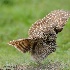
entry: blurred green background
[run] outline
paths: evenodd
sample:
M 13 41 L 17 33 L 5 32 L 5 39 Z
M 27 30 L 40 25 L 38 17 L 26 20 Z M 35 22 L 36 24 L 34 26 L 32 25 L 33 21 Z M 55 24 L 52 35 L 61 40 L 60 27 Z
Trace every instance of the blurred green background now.
M 70 0 L 0 0 L 0 66 L 2 66 L 8 64 L 30 64 L 28 63 L 32 62 L 30 56 L 30 54 L 29 53 L 23 54 L 21 53 L 13 47 L 6 44 L 10 41 L 10 40 L 22 38 L 27 38 L 28 36 L 28 30 L 33 23 L 37 20 L 44 17 L 45 16 L 52 11 L 55 10 L 59 9 L 70 10 Z M 44 63 L 47 63 L 47 60 L 51 61 L 52 60 L 53 62 L 57 61 L 62 62 L 62 64 L 65 64 L 66 63 L 67 65 L 68 66 L 64 65 L 64 68 L 67 68 L 64 70 L 66 70 L 70 69 L 70 18 L 69 20 L 61 33 L 58 34 L 57 43 L 59 47 L 57 48 L 56 52 L 53 53 L 47 57 L 48 58 L 44 60 Z

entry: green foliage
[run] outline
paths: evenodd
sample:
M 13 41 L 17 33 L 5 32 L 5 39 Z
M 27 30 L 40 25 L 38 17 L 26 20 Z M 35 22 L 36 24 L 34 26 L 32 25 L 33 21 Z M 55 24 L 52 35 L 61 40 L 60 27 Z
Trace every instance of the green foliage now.
M 29 28 L 34 22 L 40 18 L 42 18 L 50 12 L 50 11 L 58 9 L 70 10 L 70 0 L 0 0 L 0 66 L 8 64 L 26 64 L 24 63 L 30 64 L 31 61 L 32 63 L 30 56 L 30 54 L 29 53 L 23 54 L 16 50 L 15 48 L 8 45 L 7 46 L 7 42 L 11 41 L 10 40 L 22 38 L 26 38 L 28 36 L 27 33 Z M 68 68 L 70 68 L 70 60 L 69 61 L 70 57 L 70 20 L 69 20 L 61 33 L 58 34 L 57 43 L 59 47 L 57 48 L 56 52 L 53 53 L 47 57 L 48 58 L 43 62 L 46 63 L 47 63 L 47 59 L 50 60 L 54 61 L 58 61 L 63 63 L 67 63 L 69 65 Z
M 0 0 L 0 4 L 3 5 L 13 5 L 13 0 Z

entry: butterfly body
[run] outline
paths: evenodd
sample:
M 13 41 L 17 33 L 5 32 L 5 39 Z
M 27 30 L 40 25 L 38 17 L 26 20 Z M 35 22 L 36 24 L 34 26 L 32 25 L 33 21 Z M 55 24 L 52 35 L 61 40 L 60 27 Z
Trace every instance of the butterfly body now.
M 28 33 L 29 37 L 26 39 L 22 39 L 9 42 L 9 44 L 14 46 L 22 52 L 25 53 L 29 51 L 34 59 L 38 62 L 39 62 L 45 58 L 51 53 L 55 51 L 57 46 L 56 42 L 57 34 L 62 31 L 63 27 L 66 23 L 66 22 L 70 16 L 70 12 L 68 11 L 60 10 L 57 10 L 53 11 L 47 15 L 47 16 L 42 19 L 40 19 L 33 24 L 31 28 L 30 28 Z

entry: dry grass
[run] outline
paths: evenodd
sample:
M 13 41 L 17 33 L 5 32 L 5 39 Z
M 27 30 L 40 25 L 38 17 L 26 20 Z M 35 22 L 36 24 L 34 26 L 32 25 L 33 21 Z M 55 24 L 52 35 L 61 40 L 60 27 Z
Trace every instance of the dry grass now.
M 47 64 L 41 64 L 29 65 L 11 65 L 5 66 L 2 68 L 0 70 L 64 70 L 64 68 L 62 64 L 60 63 L 62 62 L 51 62 L 50 64 L 50 62 Z M 68 70 L 70 69 L 65 69 Z M 67 64 L 66 63 L 66 65 L 67 65 Z

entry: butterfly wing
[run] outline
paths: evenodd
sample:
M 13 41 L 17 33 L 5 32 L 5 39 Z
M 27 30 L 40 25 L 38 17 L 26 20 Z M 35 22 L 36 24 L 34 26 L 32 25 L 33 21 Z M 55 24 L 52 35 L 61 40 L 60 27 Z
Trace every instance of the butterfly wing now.
M 14 40 L 9 42 L 8 44 L 13 46 L 19 50 L 20 51 L 24 53 L 29 51 L 33 43 L 33 40 L 29 39 L 21 39 L 17 40 Z

